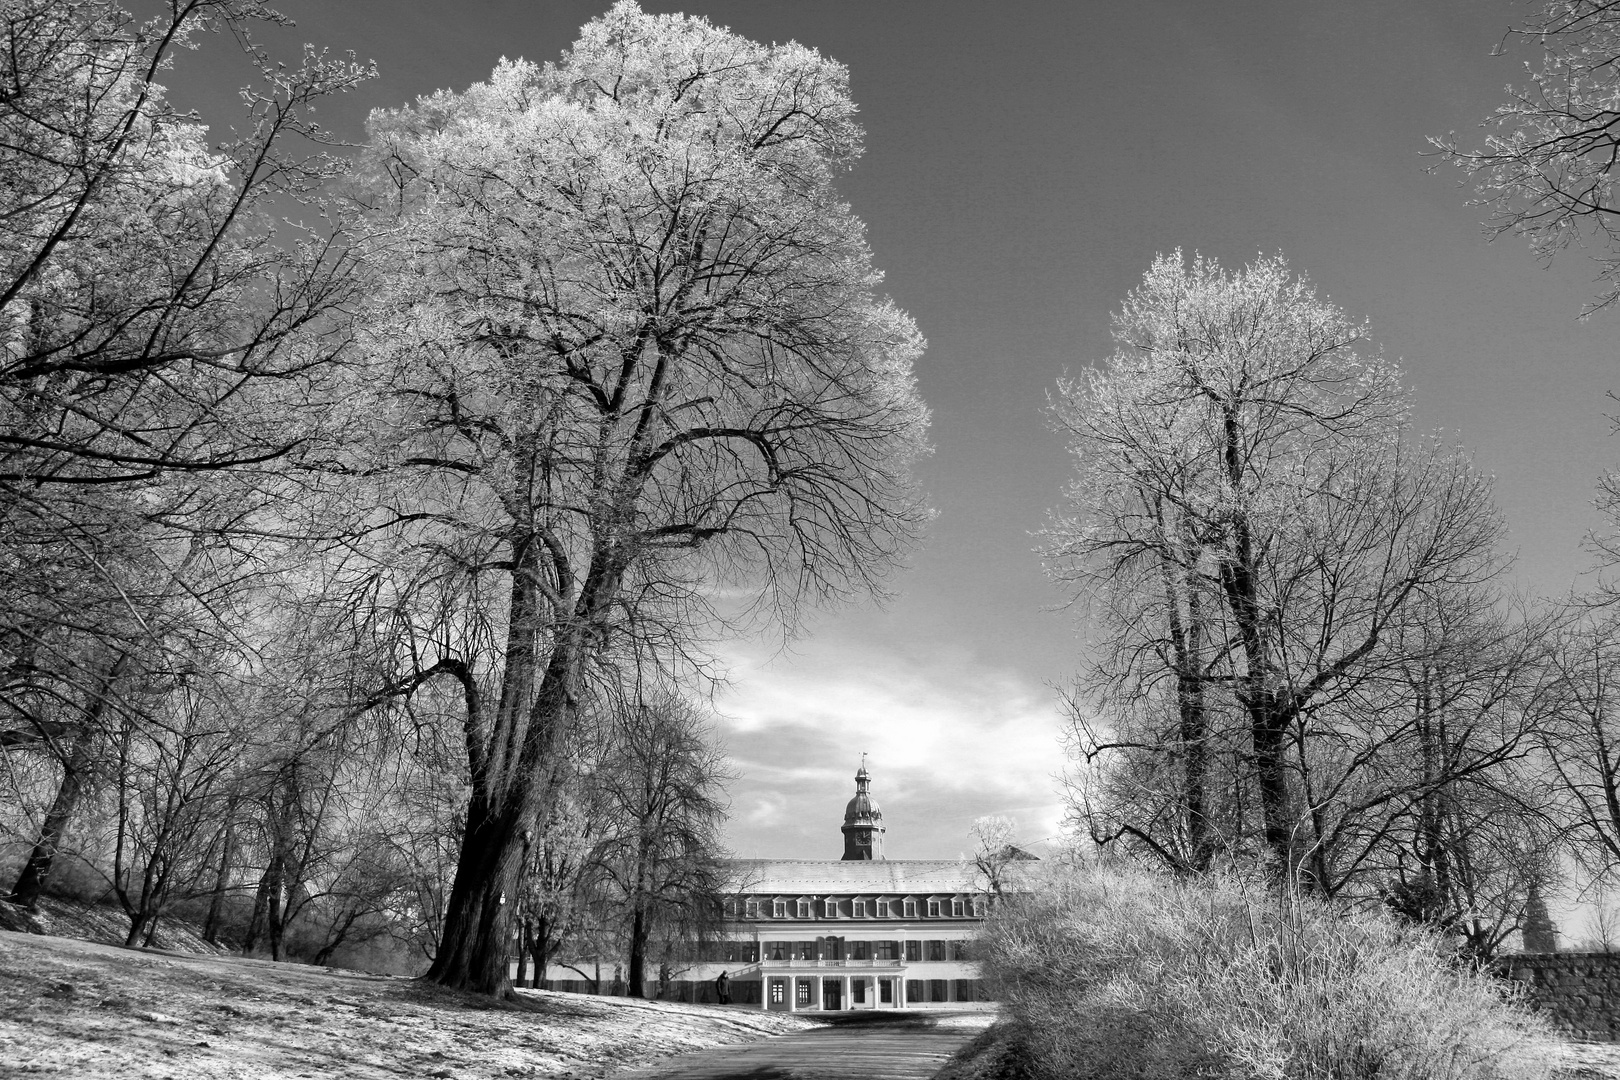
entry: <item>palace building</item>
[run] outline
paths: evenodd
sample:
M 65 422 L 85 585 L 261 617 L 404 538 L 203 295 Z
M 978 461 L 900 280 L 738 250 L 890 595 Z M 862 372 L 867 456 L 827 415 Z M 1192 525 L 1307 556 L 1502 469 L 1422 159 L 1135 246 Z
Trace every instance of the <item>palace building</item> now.
M 969 958 L 969 944 L 987 911 L 988 899 L 972 865 L 953 860 L 887 860 L 883 814 L 870 792 L 871 779 L 863 760 L 842 822 L 843 852 L 841 859 L 731 859 L 732 886 L 723 902 L 724 939 L 710 943 L 698 961 L 683 963 L 671 995 L 686 1000 L 715 1001 L 714 979 L 726 972 L 732 1002 L 778 1011 L 971 1008 L 985 1000 L 977 963 Z M 555 989 L 586 990 L 586 983 L 548 977 L 547 985 Z M 547 976 L 566 974 L 554 967 Z M 1019 851 L 1016 859 L 1035 858 Z
M 734 999 L 772 1010 L 944 1009 L 968 1007 L 984 999 L 977 963 L 968 958 L 968 946 L 988 904 L 971 866 L 952 860 L 890 860 L 885 858 L 883 814 L 870 792 L 870 777 L 863 763 L 855 776 L 856 793 L 847 805 L 842 825 L 844 852 L 838 860 L 734 860 L 735 883 L 725 911 L 730 932 L 721 957 L 699 964 L 684 976 L 700 987 L 726 970 Z

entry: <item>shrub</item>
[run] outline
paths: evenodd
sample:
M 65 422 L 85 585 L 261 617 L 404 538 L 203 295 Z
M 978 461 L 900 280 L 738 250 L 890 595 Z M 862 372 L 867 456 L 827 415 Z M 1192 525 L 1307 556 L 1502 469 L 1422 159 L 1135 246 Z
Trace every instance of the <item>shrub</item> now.
M 1037 1077 L 1121 1080 L 1216 1076 L 1298 1080 L 1453 1080 L 1543 1075 L 1530 1043 L 1542 1028 L 1509 1000 L 1509 989 L 1450 960 L 1442 942 L 1423 930 L 1397 925 L 1379 913 L 1349 912 L 1309 898 L 1283 897 L 1228 879 L 1174 880 L 1138 871 L 1096 868 L 1055 871 L 999 905 L 986 925 L 982 947 L 986 977 L 1024 1032 Z

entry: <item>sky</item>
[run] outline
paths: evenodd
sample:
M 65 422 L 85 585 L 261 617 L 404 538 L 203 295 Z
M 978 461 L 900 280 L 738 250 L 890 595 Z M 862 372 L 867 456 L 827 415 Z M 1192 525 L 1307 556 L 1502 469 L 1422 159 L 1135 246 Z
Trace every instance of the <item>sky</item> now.
M 838 858 L 839 826 L 863 750 L 886 821 L 889 858 L 954 858 L 972 848 L 967 830 L 978 815 L 1011 815 L 1029 843 L 1058 833 L 1063 720 L 1059 692 L 1082 664 L 1088 634 L 1045 575 L 1036 548 L 1049 511 L 1059 505 L 1072 467 L 1042 409 L 1059 376 L 1110 354 L 1109 315 L 1161 251 L 1201 252 L 1233 266 L 1278 251 L 1353 317 L 1369 319 L 1377 345 L 1402 364 L 1419 426 L 1463 443 L 1495 485 L 1517 559 L 1513 583 L 1528 595 L 1559 595 L 1580 584 L 1583 535 L 1602 524 L 1592 505 L 1596 479 L 1620 460 L 1607 393 L 1620 390 L 1611 345 L 1620 311 L 1578 320 L 1595 268 L 1576 251 L 1545 268 L 1513 237 L 1489 243 L 1454 169 L 1435 173 L 1428 138 L 1455 130 L 1466 145 L 1522 72 L 1527 53 L 1491 54 L 1527 5 L 1503 0 L 1171 0 L 966 3 L 958 0 L 689 0 L 684 5 L 645 0 L 646 11 L 686 11 L 763 42 L 795 40 L 847 65 L 866 131 L 867 154 L 839 188 L 865 223 L 886 291 L 917 320 L 930 345 L 917 370 L 936 448 L 920 475 L 937 516 L 928 539 L 891 583 L 891 600 L 814 614 L 790 644 L 761 639 L 720 643 L 732 677 L 715 704 L 736 772 L 727 842 L 741 857 Z M 367 111 L 485 78 L 500 56 L 553 60 L 607 4 L 527 0 L 280 0 L 298 26 L 269 44 L 292 57 L 303 41 L 376 61 L 380 76 L 323 111 L 330 129 L 359 141 Z M 225 41 L 206 41 L 167 77 L 174 98 L 225 136 L 244 74 Z

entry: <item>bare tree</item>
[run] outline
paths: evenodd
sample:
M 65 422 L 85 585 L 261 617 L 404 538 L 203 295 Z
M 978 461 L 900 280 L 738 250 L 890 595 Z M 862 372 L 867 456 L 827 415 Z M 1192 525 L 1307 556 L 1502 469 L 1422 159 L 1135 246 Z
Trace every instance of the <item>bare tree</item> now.
M 1556 777 L 1563 804 L 1562 816 L 1572 851 L 1594 877 L 1606 878 L 1620 866 L 1620 729 L 1615 706 L 1620 685 L 1620 620 L 1600 609 L 1577 617 L 1560 635 L 1550 660 L 1553 704 L 1542 732 L 1548 761 Z
M 189 549 L 198 535 L 210 546 L 266 501 L 245 476 L 305 444 L 311 427 L 297 410 L 320 394 L 316 372 L 347 346 L 340 308 L 354 296 L 358 268 L 318 193 L 344 166 L 320 151 L 324 135 L 309 117 L 313 103 L 366 77 L 367 68 L 313 52 L 291 67 L 276 64 L 254 40 L 255 28 L 287 21 L 256 2 L 184 0 L 143 19 L 113 0 L 16 0 L 0 12 L 0 211 L 6 222 L 0 252 L 0 746 L 53 758 L 61 776 L 14 896 L 32 903 L 91 780 L 112 777 L 120 732 L 150 701 L 119 702 L 125 688 L 176 669 L 173 622 L 212 619 L 224 582 L 188 580 Z M 214 30 L 239 43 L 264 80 L 244 91 L 247 133 L 213 147 L 197 119 L 172 108 L 158 79 L 175 54 Z M 305 209 L 315 225 L 272 224 L 272 207 Z M 177 615 L 171 601 L 189 590 L 192 601 Z M 241 469 L 241 482 L 203 478 Z
M 670 945 L 708 921 L 724 887 L 719 830 L 725 815 L 724 786 L 731 776 L 699 710 L 669 689 L 633 688 L 615 708 L 608 746 L 602 755 L 595 780 L 608 821 L 597 861 L 626 924 L 629 996 L 643 997 L 650 943 L 658 936 Z

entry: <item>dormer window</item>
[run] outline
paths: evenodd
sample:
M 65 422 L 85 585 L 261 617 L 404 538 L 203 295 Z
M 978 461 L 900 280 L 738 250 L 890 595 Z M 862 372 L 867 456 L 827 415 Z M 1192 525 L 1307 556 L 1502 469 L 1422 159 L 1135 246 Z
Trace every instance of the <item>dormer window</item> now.
M 859 899 L 854 899 L 852 902 L 852 917 L 859 918 L 864 918 L 866 915 L 866 901 Z
M 952 900 L 952 916 L 955 918 L 962 918 L 965 914 L 965 907 L 963 899 L 959 897 Z
M 839 917 L 838 902 L 835 898 L 827 898 L 824 902 L 824 917 L 829 919 Z
M 760 917 L 760 910 L 758 901 L 752 900 L 746 901 L 746 917 L 749 919 L 756 919 Z
M 917 916 L 917 910 L 916 901 L 907 899 L 903 902 L 904 917 L 908 919 L 915 919 Z
M 939 918 L 941 914 L 941 906 L 939 900 L 928 900 L 927 910 L 929 918 Z
M 773 905 L 773 914 L 775 918 L 787 918 L 787 905 L 785 900 L 777 899 Z
M 800 899 L 797 903 L 797 917 L 801 919 L 807 919 L 811 918 L 811 902 L 806 899 Z
M 876 917 L 881 918 L 888 918 L 890 915 L 890 910 L 889 901 L 885 899 L 880 899 L 876 901 Z

